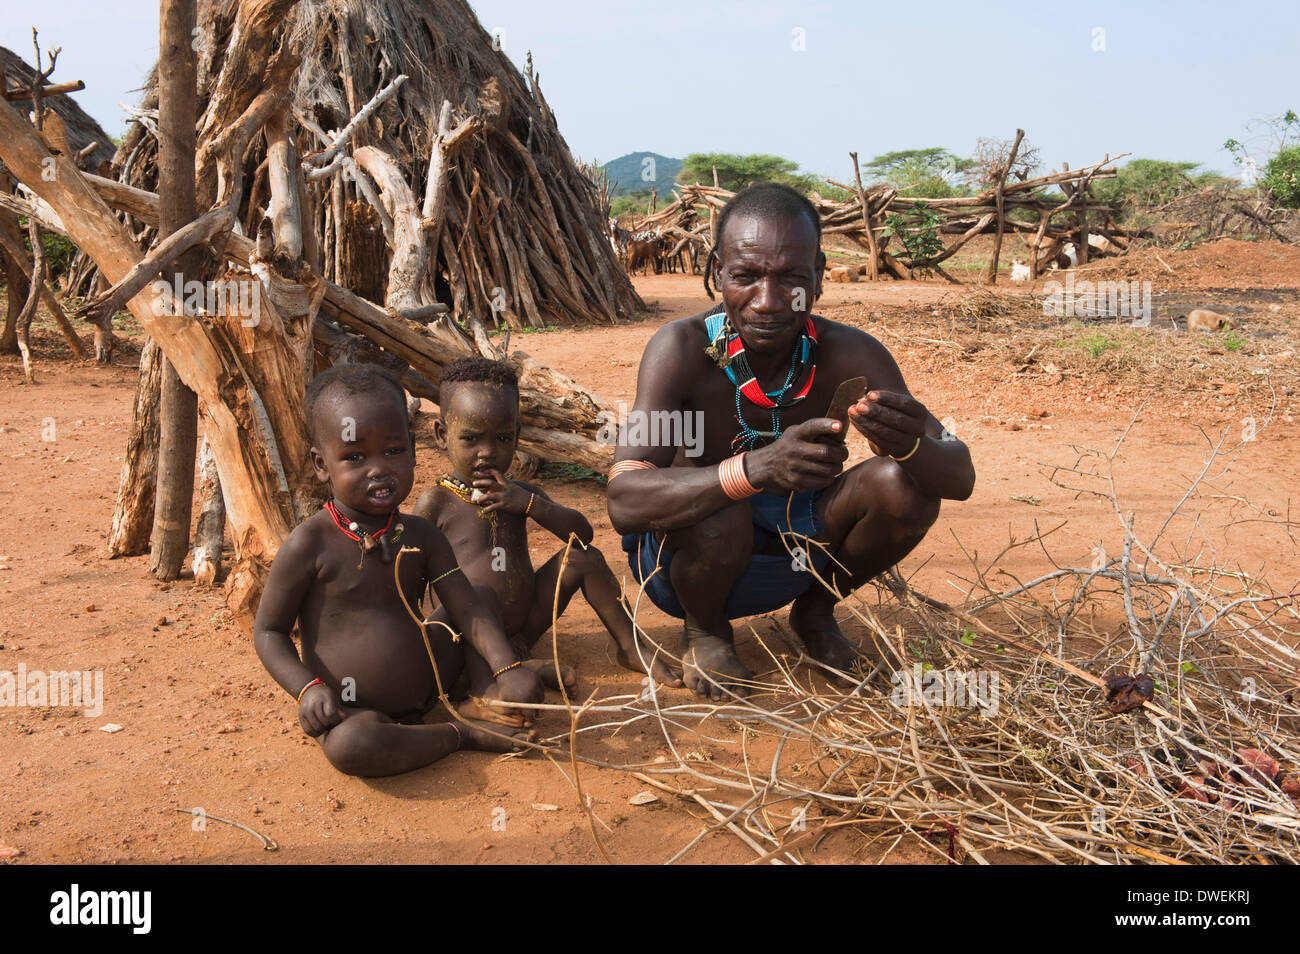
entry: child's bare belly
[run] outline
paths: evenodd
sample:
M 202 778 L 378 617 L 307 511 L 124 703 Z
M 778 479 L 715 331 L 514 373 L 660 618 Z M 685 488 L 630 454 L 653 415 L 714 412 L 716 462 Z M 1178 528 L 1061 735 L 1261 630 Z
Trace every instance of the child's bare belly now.
M 535 577 L 527 547 L 500 548 L 495 557 L 490 551 L 462 568 L 471 584 L 477 587 L 491 588 L 498 598 L 503 627 L 508 638 L 514 638 L 525 626 L 534 600 L 535 590 Z
M 395 613 L 371 607 L 364 613 L 342 615 L 331 620 L 327 631 L 317 633 L 313 646 L 304 639 L 303 658 L 305 664 L 341 693 L 343 704 L 380 710 L 395 718 L 425 710 L 436 689 L 432 667 L 418 629 L 400 606 Z

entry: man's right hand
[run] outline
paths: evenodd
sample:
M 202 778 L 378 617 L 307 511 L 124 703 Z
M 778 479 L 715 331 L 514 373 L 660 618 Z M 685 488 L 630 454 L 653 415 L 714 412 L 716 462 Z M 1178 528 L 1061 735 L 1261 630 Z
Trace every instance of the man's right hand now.
M 324 684 L 317 684 L 308 689 L 299 703 L 298 710 L 300 725 L 309 736 L 315 738 L 337 725 L 347 716 L 336 697 L 334 690 Z
M 745 458 L 746 473 L 751 484 L 764 490 L 802 491 L 826 488 L 841 473 L 843 464 L 849 454 L 843 440 L 844 423 L 831 418 L 815 418 L 786 430 L 777 441 L 770 445 L 751 452 Z

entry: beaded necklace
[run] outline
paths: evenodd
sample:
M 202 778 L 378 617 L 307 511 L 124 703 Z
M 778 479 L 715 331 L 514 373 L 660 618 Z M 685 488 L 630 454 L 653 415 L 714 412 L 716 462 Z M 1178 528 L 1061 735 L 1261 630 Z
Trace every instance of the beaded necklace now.
M 326 501 L 323 505 L 340 531 L 360 545 L 361 559 L 357 569 L 363 568 L 365 555 L 378 547 L 382 563 L 391 563 L 394 556 L 393 547 L 400 539 L 404 530 L 404 523 L 396 522 L 400 514 L 400 510 L 394 510 L 383 528 L 373 533 L 366 533 L 356 521 L 345 521 L 343 516 L 332 499 Z M 391 540 L 388 535 L 390 528 L 393 532 Z
M 817 336 L 814 322 L 810 315 L 792 352 L 791 368 L 782 387 L 772 392 L 764 392 L 746 358 L 744 342 L 731 326 L 728 316 L 722 310 L 706 317 L 706 329 L 711 342 L 706 352 L 728 376 L 735 388 L 736 420 L 740 428 L 732 443 L 733 451 L 752 449 L 761 441 L 779 438 L 781 431 L 779 415 L 781 410 L 795 405 L 811 391 L 815 377 Z M 772 431 L 758 431 L 745 421 L 741 403 L 742 394 L 751 403 L 771 411 Z M 796 381 L 803 377 L 806 368 L 807 376 L 801 388 L 786 402 L 787 394 Z
M 482 491 L 471 487 L 453 475 L 449 475 L 439 479 L 439 485 L 449 490 L 462 500 L 478 508 L 478 517 L 489 521 L 491 546 L 495 548 L 496 544 L 497 524 L 497 512 L 483 510 L 479 504 L 482 497 Z

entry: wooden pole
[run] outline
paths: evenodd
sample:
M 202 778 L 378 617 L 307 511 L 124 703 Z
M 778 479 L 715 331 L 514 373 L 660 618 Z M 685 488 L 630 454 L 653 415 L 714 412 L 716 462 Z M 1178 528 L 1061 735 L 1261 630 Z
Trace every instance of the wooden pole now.
M 161 0 L 160 14 L 159 77 L 159 241 L 191 222 L 197 215 L 195 172 L 197 75 L 195 57 L 191 42 L 196 23 L 196 8 L 192 0 Z M 177 580 L 189 547 L 197 440 L 197 399 L 194 392 L 185 386 L 169 361 L 163 369 L 160 406 L 160 434 L 157 487 L 150 561 L 152 573 L 161 581 Z M 196 255 L 188 255 L 176 265 L 181 275 L 197 276 Z
M 878 281 L 879 253 L 875 239 L 873 225 L 868 203 L 861 181 L 857 151 L 855 151 L 850 153 L 854 169 L 854 180 L 859 201 L 862 207 L 862 214 L 870 257 L 868 275 L 870 281 Z
M 987 284 L 995 284 L 1005 223 L 1004 199 L 1005 181 L 1014 162 L 1025 131 L 1019 128 L 1007 160 L 998 170 L 998 178 L 995 193 L 996 225 L 993 252 L 983 280 Z

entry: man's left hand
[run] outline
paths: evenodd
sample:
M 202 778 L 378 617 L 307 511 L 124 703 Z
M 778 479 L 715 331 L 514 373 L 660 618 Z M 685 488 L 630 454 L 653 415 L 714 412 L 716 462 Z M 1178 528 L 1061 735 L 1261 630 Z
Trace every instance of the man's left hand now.
M 925 436 L 929 413 L 925 406 L 909 395 L 890 391 L 872 391 L 849 409 L 849 418 L 857 430 L 866 438 L 873 453 L 879 456 L 905 456 L 915 448 L 917 439 Z

